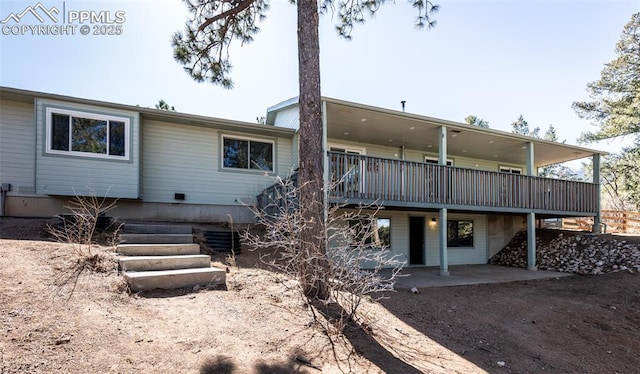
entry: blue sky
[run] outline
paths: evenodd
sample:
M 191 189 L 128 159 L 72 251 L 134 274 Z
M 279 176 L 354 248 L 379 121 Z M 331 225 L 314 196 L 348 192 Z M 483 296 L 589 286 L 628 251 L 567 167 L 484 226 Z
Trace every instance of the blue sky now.
M 416 11 L 404 0 L 385 5 L 370 21 L 353 29 L 353 40 L 345 41 L 337 36 L 331 14 L 320 19 L 322 95 L 399 110 L 401 100 L 407 100 L 407 112 L 460 121 L 472 113 L 489 121 L 492 128 L 510 131 L 510 125 L 521 113 L 531 126 L 555 126 L 561 138 L 574 145 L 579 133 L 592 129 L 588 122 L 578 118 L 570 106 L 573 101 L 588 99 L 586 84 L 598 79 L 603 65 L 615 58 L 614 49 L 623 27 L 640 8 L 638 0 L 477 1 L 440 0 L 441 10 L 434 30 L 417 30 L 413 25 Z M 181 1 L 64 1 L 65 10 L 124 11 L 126 19 L 120 36 L 76 35 L 0 35 L 0 85 L 141 106 L 152 107 L 162 98 L 179 111 L 252 122 L 271 105 L 297 95 L 296 9 L 285 0 L 273 0 L 267 17 L 253 43 L 231 48 L 235 89 L 228 90 L 206 83 L 195 83 L 173 59 L 170 43 L 172 33 L 183 28 L 187 12 Z M 37 1 L 4 1 L 0 2 L 0 20 L 12 12 L 20 12 Z M 591 146 L 614 152 L 622 143 L 615 141 Z M 40 0 L 45 7 L 63 7 L 63 1 Z M 21 23 L 38 23 L 37 19 L 26 16 Z

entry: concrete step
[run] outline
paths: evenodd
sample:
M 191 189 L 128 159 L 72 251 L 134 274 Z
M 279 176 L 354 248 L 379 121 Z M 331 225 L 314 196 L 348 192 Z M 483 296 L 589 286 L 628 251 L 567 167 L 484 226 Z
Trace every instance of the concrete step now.
M 133 224 L 125 223 L 122 229 L 122 233 L 129 234 L 192 234 L 192 227 L 183 225 L 173 225 L 151 224 Z
M 160 256 L 183 255 L 195 255 L 200 254 L 200 246 L 197 244 L 191 243 L 193 244 L 119 244 L 116 248 L 116 252 L 122 255 L 133 256 Z
M 130 234 L 120 234 L 119 237 L 121 242 L 129 244 L 182 244 L 193 243 L 193 236 L 191 233 L 187 234 L 150 234 L 132 233 Z
M 196 268 L 194 269 L 164 270 L 160 271 L 124 272 L 124 276 L 133 292 L 147 291 L 157 289 L 173 289 L 198 285 L 206 286 L 213 285 L 223 285 L 226 281 L 226 270 L 215 268 Z
M 122 256 L 118 258 L 119 263 L 122 271 L 145 271 L 168 270 L 177 269 L 200 268 L 205 268 L 210 266 L 211 258 L 207 255 L 173 255 L 171 256 Z

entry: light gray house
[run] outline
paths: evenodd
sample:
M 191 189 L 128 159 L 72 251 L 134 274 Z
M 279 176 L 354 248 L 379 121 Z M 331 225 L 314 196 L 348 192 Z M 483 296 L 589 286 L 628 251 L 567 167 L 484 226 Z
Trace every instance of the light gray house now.
M 246 206 L 256 204 L 256 195 L 268 196 L 276 176 L 287 178 L 297 166 L 299 120 L 296 98 L 269 108 L 265 125 L 228 120 L 2 87 L 0 91 L 0 181 L 3 185 L 0 214 L 10 216 L 50 216 L 64 212 L 63 206 L 70 196 L 92 193 L 119 199 L 114 216 L 131 219 L 186 221 L 251 223 L 254 216 Z M 542 218 L 574 216 L 599 216 L 599 184 L 536 177 L 538 167 L 561 162 L 590 157 L 594 165 L 594 181 L 598 181 L 600 151 L 541 140 L 469 125 L 327 98 L 322 98 L 326 156 L 325 179 L 346 175 L 330 197 L 332 201 L 355 205 L 377 201 L 386 208 L 380 213 L 379 225 L 391 235 L 384 235 L 391 253 L 400 255 L 411 265 L 439 265 L 444 275 L 451 264 L 481 264 L 498 251 L 522 228 L 528 227 L 530 235 L 530 267 L 535 269 L 535 221 Z
M 226 222 L 231 218 L 238 223 L 252 222 L 254 216 L 244 204 L 251 204 L 262 189 L 272 184 L 276 175 L 288 175 L 292 166 L 292 143 L 296 130 L 270 126 L 90 100 L 8 88 L 0 88 L 0 183 L 11 184 L 3 202 L 4 214 L 10 216 L 50 216 L 64 212 L 63 206 L 71 196 L 92 193 L 119 199 L 114 216 L 132 219 L 181 221 Z M 228 151 L 246 155 L 248 148 L 264 156 L 259 168 L 245 158 L 243 165 L 228 158 L 225 164 L 225 144 Z
M 354 206 L 375 203 L 384 206 L 377 226 L 390 231 L 390 239 L 386 234 L 390 253 L 398 255 L 410 265 L 440 266 L 442 275 L 448 274 L 448 265 L 463 264 L 484 264 L 494 254 L 501 250 L 520 229 L 529 228 L 529 269 L 535 269 L 535 224 L 538 219 L 573 216 L 594 216 L 599 223 L 600 205 L 599 169 L 600 156 L 603 152 L 429 117 L 421 116 L 323 97 L 323 118 L 327 156 L 325 164 L 325 179 L 341 180 L 329 197 L 333 202 Z M 587 183 L 537 177 L 538 167 L 589 157 L 593 160 L 594 183 Z M 298 129 L 298 107 L 296 98 L 269 108 L 266 123 L 278 127 Z M 275 186 L 264 192 L 260 200 L 270 201 L 274 195 Z

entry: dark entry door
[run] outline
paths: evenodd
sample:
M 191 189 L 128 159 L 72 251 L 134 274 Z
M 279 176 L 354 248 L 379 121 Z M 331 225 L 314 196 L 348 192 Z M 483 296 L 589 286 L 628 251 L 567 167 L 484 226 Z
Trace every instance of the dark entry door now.
M 425 265 L 424 252 L 424 245 L 425 223 L 424 217 L 409 217 L 409 265 Z

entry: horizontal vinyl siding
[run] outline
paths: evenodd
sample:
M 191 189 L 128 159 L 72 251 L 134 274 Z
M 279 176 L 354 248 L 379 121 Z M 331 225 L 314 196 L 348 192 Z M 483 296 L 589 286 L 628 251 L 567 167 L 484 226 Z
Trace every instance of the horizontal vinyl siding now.
M 487 260 L 487 225 L 486 216 L 482 215 L 471 215 L 449 214 L 449 220 L 473 220 L 474 236 L 474 248 L 460 248 L 456 247 L 448 248 L 448 261 L 450 265 L 477 264 L 486 264 Z
M 520 167 L 525 174 L 527 166 L 523 165 L 503 164 L 492 160 L 479 159 L 475 159 L 453 155 L 448 155 L 447 158 L 453 160 L 453 166 L 463 168 L 490 171 L 499 171 L 499 166 Z M 366 148 L 366 156 L 394 159 L 401 159 L 402 151 L 401 147 L 394 147 L 372 144 L 329 139 L 329 143 L 335 144 L 355 146 L 355 147 Z M 437 153 L 430 152 L 411 149 L 404 149 L 405 161 L 423 162 L 425 156 L 438 157 Z
M 139 151 L 140 142 L 139 135 L 139 115 L 135 112 L 116 110 L 105 107 L 99 107 L 49 100 L 38 100 L 36 117 L 37 123 L 36 186 L 37 194 L 60 195 L 66 196 L 95 194 L 100 197 L 105 196 L 117 198 L 139 198 L 139 166 L 140 162 Z M 81 112 L 97 113 L 130 117 L 129 161 L 109 160 L 90 157 L 71 156 L 46 153 L 46 144 L 45 139 L 46 129 L 45 106 L 75 110 Z
M 389 258 L 395 257 L 395 260 L 404 263 L 408 263 L 408 216 L 405 212 L 395 211 L 388 211 L 384 210 L 379 212 L 377 215 L 378 218 L 386 218 L 390 219 L 391 240 L 391 245 L 385 251 Z M 364 262 L 359 265 L 364 268 L 373 268 L 376 264 Z M 348 227 L 345 221 L 342 221 L 342 228 L 346 230 Z M 334 247 L 338 242 L 334 241 L 328 244 Z
M 437 212 L 435 213 L 430 213 L 424 216 L 425 218 L 425 236 L 426 234 L 425 243 L 425 264 L 428 266 L 439 266 L 439 237 L 438 224 L 429 224 L 432 222 L 432 218 L 436 218 L 436 222 L 439 222 L 439 216 Z
M 408 265 L 409 255 L 409 217 L 424 217 L 425 227 L 425 265 L 430 266 L 438 266 L 440 262 L 439 249 L 438 226 L 439 222 L 431 224 L 432 218 L 439 219 L 437 212 L 413 212 L 382 210 L 376 216 L 380 218 L 389 218 L 391 222 L 391 245 L 388 250 L 389 256 L 397 256 L 398 260 Z M 448 265 L 477 264 L 487 264 L 487 221 L 485 215 L 449 213 L 449 220 L 472 220 L 474 224 L 474 248 L 448 248 Z M 373 264 L 363 263 L 364 268 L 371 267 Z
M 391 239 L 390 254 L 396 256 L 398 260 L 406 264 L 409 262 L 409 233 L 408 229 L 409 225 L 408 220 L 408 216 L 405 212 L 381 211 L 378 217 L 385 218 L 390 218 L 391 222 Z
M 297 132 L 293 137 L 291 140 L 291 146 L 290 150 L 291 154 L 291 169 L 293 170 L 299 167 L 299 132 Z
M 35 124 L 33 104 L 2 100 L 0 104 L 0 183 L 11 183 L 11 191 L 7 193 L 9 196 L 28 195 L 34 193 L 35 163 Z
M 469 220 L 473 221 L 474 233 L 474 248 L 463 248 L 453 247 L 447 249 L 448 265 L 479 264 L 486 264 L 487 260 L 487 221 L 485 215 L 475 215 L 452 213 L 448 213 L 448 220 Z M 429 266 L 439 266 L 439 237 L 438 233 L 439 217 L 437 213 L 433 213 L 425 216 L 426 234 L 425 247 L 426 245 L 426 264 Z M 438 224 L 434 225 L 430 225 L 431 218 L 436 218 Z
M 253 204 L 256 196 L 261 190 L 275 182 L 274 176 L 256 172 L 247 172 L 240 170 L 221 170 L 221 135 L 243 136 L 236 133 L 221 132 L 215 129 L 174 124 L 156 121 L 145 121 L 144 126 L 143 155 L 143 200 L 149 202 L 236 205 L 243 203 Z M 286 176 L 291 169 L 291 139 L 250 136 L 251 138 L 275 141 L 276 157 L 276 172 Z M 185 193 L 185 200 L 181 201 L 174 200 L 174 193 Z
M 275 127 L 281 127 L 293 129 L 299 129 L 299 110 L 297 106 L 295 106 L 290 108 L 282 110 L 277 112 L 274 122 Z

